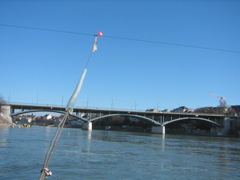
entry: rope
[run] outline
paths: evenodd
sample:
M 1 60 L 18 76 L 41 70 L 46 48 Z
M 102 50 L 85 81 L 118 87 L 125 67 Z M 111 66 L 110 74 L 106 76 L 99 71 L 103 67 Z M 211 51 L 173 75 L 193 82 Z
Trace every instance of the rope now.
M 96 49 L 97 51 L 97 47 L 98 35 L 94 35 L 95 39 L 94 40 L 94 44 L 91 51 L 86 64 L 85 68 L 87 68 L 88 65 L 90 61 L 92 54 Z M 95 45 L 95 50 L 94 48 Z
M 39 180 L 43 180 L 44 179 L 48 177 L 46 176 L 51 176 L 52 174 L 52 173 L 48 168 L 49 163 L 58 140 L 62 131 L 64 125 L 66 121 L 67 120 L 70 113 L 71 112 L 67 111 L 64 117 L 63 118 L 63 119 L 59 124 L 55 133 L 54 138 L 53 138 L 49 148 L 46 154 L 43 168 L 41 171 L 41 175 L 39 179 Z
M 87 68 L 88 65 L 92 54 L 92 50 L 87 61 L 85 68 Z

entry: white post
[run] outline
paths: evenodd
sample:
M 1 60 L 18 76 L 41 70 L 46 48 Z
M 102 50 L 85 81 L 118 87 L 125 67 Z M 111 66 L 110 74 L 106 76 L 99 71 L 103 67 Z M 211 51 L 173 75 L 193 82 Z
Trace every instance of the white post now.
M 90 130 L 91 132 L 92 128 L 92 122 L 86 122 L 82 124 L 82 129 L 85 130 Z
M 162 128 L 162 134 L 166 135 L 165 134 L 165 126 L 161 126 Z

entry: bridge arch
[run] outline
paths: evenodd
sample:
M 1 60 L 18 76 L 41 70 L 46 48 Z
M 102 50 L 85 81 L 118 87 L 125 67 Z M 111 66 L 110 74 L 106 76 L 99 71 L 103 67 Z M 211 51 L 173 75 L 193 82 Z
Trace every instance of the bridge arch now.
M 208 122 L 219 127 L 221 127 L 221 125 L 211 120 L 203 118 L 193 117 L 183 117 L 185 118 L 180 118 L 169 121 L 164 122 L 162 125 L 163 126 L 165 126 L 171 123 L 172 123 L 185 120 L 195 120 Z
M 35 112 L 51 112 L 63 114 L 66 114 L 66 111 L 57 110 L 51 109 L 32 109 L 34 110 L 29 110 L 21 111 L 14 113 L 10 114 L 11 117 L 16 116 L 22 114 L 30 113 Z M 70 115 L 78 119 L 80 119 L 86 122 L 87 122 L 87 120 L 77 115 L 73 114 Z
M 106 115 L 94 118 L 89 120 L 89 122 L 95 121 L 101 119 L 109 117 L 120 116 L 134 117 L 140 119 L 141 119 L 147 122 L 150 122 L 151 124 L 157 126 L 155 125 L 159 126 L 162 124 L 154 120 L 143 116 L 132 114 L 109 114 L 111 115 Z

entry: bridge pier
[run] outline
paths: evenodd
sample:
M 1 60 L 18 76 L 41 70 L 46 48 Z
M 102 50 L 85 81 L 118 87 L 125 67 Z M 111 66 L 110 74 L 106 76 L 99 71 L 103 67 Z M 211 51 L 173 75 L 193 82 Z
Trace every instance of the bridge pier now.
M 152 126 L 152 133 L 163 134 L 165 134 L 165 126 Z
M 4 105 L 0 107 L 1 109 L 1 113 L 0 114 L 1 118 L 3 121 L 3 123 L 12 123 L 12 119 L 10 115 L 11 113 L 11 107 L 12 106 Z
M 225 117 L 224 119 L 223 126 L 223 133 L 222 131 L 223 135 L 227 135 L 228 132 L 231 128 L 231 121 L 229 117 Z
M 82 129 L 85 130 L 90 130 L 91 132 L 92 128 L 92 122 L 84 122 L 82 125 Z

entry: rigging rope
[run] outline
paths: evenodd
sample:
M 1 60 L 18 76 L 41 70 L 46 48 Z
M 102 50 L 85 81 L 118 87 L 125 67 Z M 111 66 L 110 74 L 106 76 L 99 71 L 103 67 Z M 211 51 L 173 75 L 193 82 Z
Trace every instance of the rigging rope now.
M 87 68 L 88 65 L 92 54 L 92 50 L 87 61 L 85 68 Z
M 52 140 L 49 148 L 46 154 L 45 158 L 44 165 L 41 171 L 41 175 L 39 179 L 39 180 L 43 180 L 44 179 L 48 177 L 46 176 L 51 176 L 52 174 L 52 173 L 48 168 L 49 163 L 58 140 L 62 131 L 64 125 L 70 114 L 70 113 L 71 112 L 67 111 L 64 117 L 63 118 L 63 119 L 59 124 L 57 128 L 56 132 L 53 139 Z

